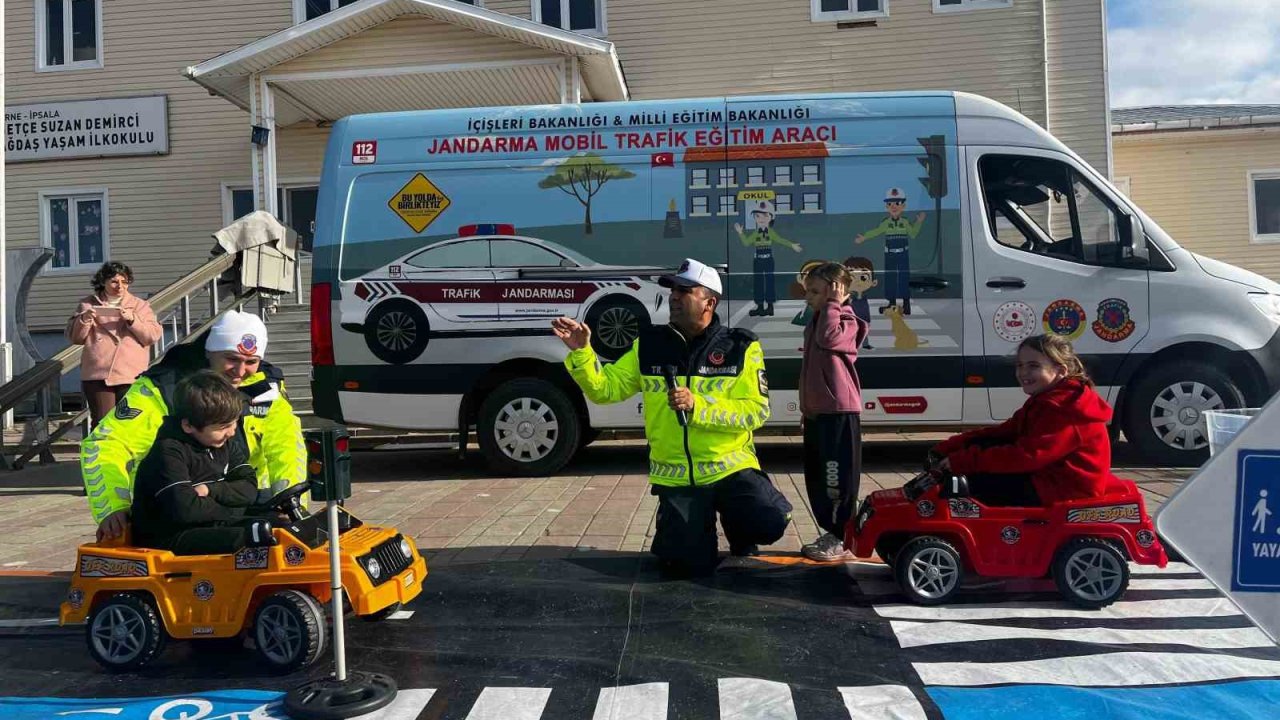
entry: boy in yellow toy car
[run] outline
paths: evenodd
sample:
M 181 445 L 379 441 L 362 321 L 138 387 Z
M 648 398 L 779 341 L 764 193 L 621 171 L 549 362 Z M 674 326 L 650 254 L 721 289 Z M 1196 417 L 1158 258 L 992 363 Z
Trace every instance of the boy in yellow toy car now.
M 261 497 L 254 472 L 248 461 L 248 449 L 240 423 L 245 398 L 223 375 L 207 370 L 191 374 L 177 385 L 173 414 L 164 419 L 152 448 L 141 462 L 136 477 L 132 516 L 134 545 L 169 550 L 179 555 L 232 553 L 243 547 L 262 547 L 276 544 L 269 519 L 246 517 L 246 509 L 268 498 Z

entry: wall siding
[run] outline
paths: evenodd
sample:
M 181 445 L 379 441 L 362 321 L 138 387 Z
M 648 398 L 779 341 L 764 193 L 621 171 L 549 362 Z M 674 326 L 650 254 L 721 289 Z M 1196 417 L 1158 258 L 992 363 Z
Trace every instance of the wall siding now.
M 1114 140 L 1115 176 L 1130 178 L 1130 197 L 1184 248 L 1280 280 L 1280 244 L 1257 244 L 1250 242 L 1247 174 L 1251 170 L 1280 170 L 1280 127 L 1263 130 L 1222 132 L 1174 132 L 1140 136 L 1117 135 Z
M 1046 3 L 1047 43 L 1049 102 L 1049 129 L 1103 175 L 1110 178 L 1108 99 L 1105 78 L 1105 20 L 1102 5 L 1098 0 L 1054 0 Z

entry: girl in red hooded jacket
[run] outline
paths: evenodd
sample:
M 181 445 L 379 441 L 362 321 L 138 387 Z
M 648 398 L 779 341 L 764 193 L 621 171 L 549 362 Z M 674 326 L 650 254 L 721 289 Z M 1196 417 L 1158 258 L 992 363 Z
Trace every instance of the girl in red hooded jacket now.
M 968 477 L 972 495 L 989 505 L 1032 506 L 1103 495 L 1112 479 L 1110 444 L 1107 425 L 1112 416 L 1112 409 L 1097 392 L 1069 341 L 1058 335 L 1040 335 L 1023 340 L 1018 349 L 1016 363 L 1017 380 L 1028 398 L 1021 408 L 1002 424 L 954 436 L 932 450 L 943 458 L 939 468 Z

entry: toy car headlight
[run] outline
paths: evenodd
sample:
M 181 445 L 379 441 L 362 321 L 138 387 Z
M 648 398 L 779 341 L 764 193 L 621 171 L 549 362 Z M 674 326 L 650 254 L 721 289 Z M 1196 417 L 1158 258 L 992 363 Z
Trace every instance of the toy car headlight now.
M 407 539 L 402 538 L 399 545 L 401 552 L 406 559 L 412 558 L 412 550 L 410 545 Z
M 365 565 L 368 572 L 373 579 L 378 579 L 382 573 L 382 569 L 380 563 L 373 557 L 367 559 Z
M 855 531 L 859 533 L 863 530 L 866 524 L 874 513 L 874 509 L 868 499 L 864 499 L 862 506 L 856 518 Z

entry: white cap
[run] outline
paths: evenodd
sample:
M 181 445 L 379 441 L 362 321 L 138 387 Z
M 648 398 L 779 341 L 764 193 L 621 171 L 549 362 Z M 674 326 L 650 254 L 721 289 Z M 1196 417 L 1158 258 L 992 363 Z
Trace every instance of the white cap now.
M 900 202 L 905 202 L 907 198 L 904 192 L 899 188 L 893 187 L 886 191 L 884 202 L 889 202 L 893 201 Z
M 702 286 L 718 294 L 722 294 L 722 284 L 718 273 L 712 268 L 696 260 L 687 258 L 681 265 L 677 273 L 673 275 L 664 275 L 659 278 L 659 285 L 670 288 L 676 286 L 685 287 Z
M 767 200 L 759 200 L 752 203 L 750 207 L 750 213 L 762 213 L 770 215 L 771 217 L 776 215 L 774 204 Z
M 210 330 L 205 346 L 206 352 L 237 352 L 244 355 L 260 357 L 264 356 L 267 343 L 267 330 L 262 320 L 256 314 L 230 310 L 217 321 Z

